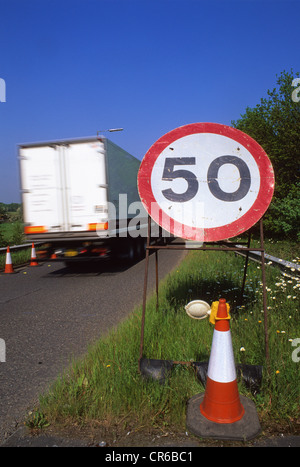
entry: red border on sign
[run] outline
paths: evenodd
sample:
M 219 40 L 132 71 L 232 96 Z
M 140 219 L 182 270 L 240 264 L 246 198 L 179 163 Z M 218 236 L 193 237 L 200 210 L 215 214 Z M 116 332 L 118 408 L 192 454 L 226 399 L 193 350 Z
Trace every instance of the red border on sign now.
M 266 211 L 272 199 L 275 181 L 273 167 L 267 155 L 263 149 L 253 138 L 239 130 L 225 125 L 213 123 L 194 123 L 177 128 L 165 134 L 154 143 L 143 158 L 138 174 L 138 188 L 141 200 L 149 214 L 157 224 L 175 236 L 187 239 L 208 242 L 219 241 L 236 236 L 246 231 L 256 223 L 263 215 Z M 199 133 L 211 133 L 225 136 L 232 139 L 246 148 L 251 154 L 255 160 L 259 170 L 261 182 L 259 192 L 255 201 L 249 210 L 237 220 L 221 227 L 199 229 L 184 225 L 176 221 L 160 208 L 153 211 L 150 206 L 158 205 L 154 197 L 151 185 L 151 176 L 153 167 L 157 159 L 164 149 L 177 140 L 185 136 Z

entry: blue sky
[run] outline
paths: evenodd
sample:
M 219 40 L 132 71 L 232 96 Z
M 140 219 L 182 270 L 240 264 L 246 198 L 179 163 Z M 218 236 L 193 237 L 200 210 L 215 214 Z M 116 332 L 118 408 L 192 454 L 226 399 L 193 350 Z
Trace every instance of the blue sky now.
M 284 70 L 300 71 L 300 0 L 282 0 L 88 0 L 0 0 L 0 77 L 6 82 L 6 102 L 0 102 L 0 202 L 20 202 L 20 189 L 17 150 L 18 143 L 96 135 L 98 130 L 123 126 L 124 132 L 106 134 L 109 138 L 140 159 L 157 139 L 167 132 L 179 126 L 196 122 L 215 122 L 229 125 L 243 114 L 247 106 L 254 107 L 276 83 L 276 76 Z

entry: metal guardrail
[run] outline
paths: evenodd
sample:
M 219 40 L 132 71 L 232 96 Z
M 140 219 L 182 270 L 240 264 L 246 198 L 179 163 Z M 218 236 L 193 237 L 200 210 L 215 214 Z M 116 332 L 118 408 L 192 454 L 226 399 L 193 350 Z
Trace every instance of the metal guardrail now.
M 11 252 L 12 251 L 18 251 L 23 249 L 30 248 L 32 247 L 32 243 L 33 242 L 29 243 L 18 245 L 9 246 Z M 4 247 L 0 248 L 0 254 L 3 253 L 3 254 L 6 253 L 7 249 L 7 247 Z M 39 242 L 34 244 L 36 245 L 35 246 L 41 245 L 43 243 Z
M 287 261 L 273 256 L 265 253 L 264 256 L 265 260 L 265 264 L 273 265 L 278 266 L 282 273 L 283 273 L 294 277 L 300 275 L 300 265 L 293 262 Z M 261 252 L 251 251 L 249 253 L 249 259 L 257 262 L 261 264 Z M 237 254 L 244 256 L 247 255 L 243 252 L 238 251 Z M 236 245 L 238 247 L 240 246 Z

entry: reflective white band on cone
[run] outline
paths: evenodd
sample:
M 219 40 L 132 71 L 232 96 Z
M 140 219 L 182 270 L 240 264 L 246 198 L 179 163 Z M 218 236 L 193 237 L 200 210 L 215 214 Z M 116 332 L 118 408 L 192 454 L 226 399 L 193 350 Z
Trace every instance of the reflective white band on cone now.
M 236 378 L 236 372 L 232 344 L 231 334 L 230 330 L 228 331 L 218 331 L 214 329 L 212 345 L 207 375 L 210 379 L 215 381 L 224 383 L 234 381 Z
M 7 252 L 6 255 L 6 264 L 12 264 L 12 261 L 10 252 Z

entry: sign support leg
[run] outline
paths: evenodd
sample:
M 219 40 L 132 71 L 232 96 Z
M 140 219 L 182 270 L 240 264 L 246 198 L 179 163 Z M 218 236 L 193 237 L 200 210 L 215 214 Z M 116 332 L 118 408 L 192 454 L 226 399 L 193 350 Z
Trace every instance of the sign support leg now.
M 145 323 L 146 304 L 147 298 L 147 288 L 148 276 L 149 258 L 149 254 L 150 252 L 149 248 L 150 244 L 151 228 L 151 219 L 149 215 L 148 216 L 148 227 L 147 240 L 146 251 L 145 266 L 144 283 L 143 300 L 142 315 L 141 328 L 140 347 L 139 368 L 139 372 L 140 370 L 140 362 L 143 356 L 144 331 Z M 158 293 L 158 288 L 157 290 L 157 295 Z
M 155 253 L 155 265 L 156 283 L 156 311 L 158 311 L 159 303 L 159 298 L 158 289 L 159 285 L 158 278 L 158 251 L 156 248 Z
M 261 217 L 260 222 L 260 237 L 261 259 L 262 280 L 263 286 L 263 299 L 264 321 L 265 343 L 265 353 L 266 363 L 268 371 L 269 372 L 270 357 L 269 356 L 269 349 L 268 328 L 268 324 L 267 301 L 266 287 L 265 266 L 265 258 L 264 241 L 263 224 L 263 220 Z

